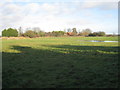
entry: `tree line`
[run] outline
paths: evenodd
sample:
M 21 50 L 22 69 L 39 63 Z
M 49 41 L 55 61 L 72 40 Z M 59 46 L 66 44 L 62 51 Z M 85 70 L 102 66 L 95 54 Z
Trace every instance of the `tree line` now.
M 21 26 L 18 30 L 13 28 L 4 29 L 2 32 L 2 36 L 7 37 L 16 37 L 20 36 L 25 37 L 30 37 L 31 38 L 38 37 L 53 36 L 57 37 L 62 36 L 105 36 L 106 34 L 106 33 L 102 31 L 96 32 L 92 32 L 92 30 L 90 29 L 85 29 L 80 32 L 79 30 L 79 32 L 75 29 L 77 28 L 71 28 L 73 29 L 68 28 L 67 30 L 62 31 L 58 31 L 46 32 L 42 30 L 38 27 L 31 28 L 27 28 L 27 30 L 23 33 Z

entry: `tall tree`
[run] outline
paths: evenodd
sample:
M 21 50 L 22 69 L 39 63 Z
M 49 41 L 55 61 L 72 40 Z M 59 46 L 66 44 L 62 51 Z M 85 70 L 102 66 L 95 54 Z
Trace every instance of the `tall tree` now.
M 71 32 L 76 33 L 77 33 L 77 32 L 76 28 L 71 29 L 74 30 Z
M 2 36 L 3 36 L 12 37 L 10 36 L 17 37 L 18 35 L 18 31 L 17 30 L 12 28 L 7 28 L 9 29 L 4 29 L 2 32 Z
M 64 30 L 65 34 L 66 32 L 66 27 Z
M 78 29 L 78 33 L 80 33 L 80 29 Z
M 72 31 L 73 35 L 77 35 L 77 32 L 76 28 L 73 28 Z
M 68 27 L 67 32 L 71 32 L 73 31 L 69 28 Z
M 22 31 L 22 27 L 19 27 L 18 31 L 19 30 L 18 36 L 21 36 L 23 32 Z
M 38 27 L 34 27 L 31 29 L 37 33 L 40 33 L 38 32 L 43 31 Z
M 92 30 L 87 28 L 88 29 L 83 29 L 81 33 L 81 35 L 86 36 L 88 36 L 91 32 L 92 34 Z

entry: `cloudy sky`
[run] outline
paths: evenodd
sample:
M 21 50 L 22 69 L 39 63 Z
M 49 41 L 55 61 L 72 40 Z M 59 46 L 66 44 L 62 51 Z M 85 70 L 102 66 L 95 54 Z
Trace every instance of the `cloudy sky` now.
M 43 30 L 45 31 L 62 30 L 76 27 L 78 31 L 79 30 L 90 28 L 93 32 L 98 31 L 104 31 L 107 33 L 118 33 L 118 0 L 2 0 L 0 4 L 0 30 L 2 31 L 3 29 L 11 27 L 14 28 L 19 29 L 17 28 L 22 27 L 25 32 L 26 28 L 33 27 L 39 27 Z

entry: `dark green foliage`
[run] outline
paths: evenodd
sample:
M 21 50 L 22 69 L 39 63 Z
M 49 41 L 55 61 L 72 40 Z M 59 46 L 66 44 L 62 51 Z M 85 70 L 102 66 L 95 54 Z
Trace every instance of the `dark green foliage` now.
M 18 31 L 17 30 L 12 28 L 7 28 L 9 29 L 4 29 L 2 32 L 2 36 L 11 37 L 11 36 L 16 37 L 18 36 Z
M 89 34 L 89 36 L 105 36 L 106 35 L 105 32 L 99 31 L 101 32 L 94 32 Z
M 90 33 L 89 36 L 97 36 L 97 33 L 93 32 L 95 33 Z
M 63 36 L 65 32 L 63 31 L 54 31 L 53 30 L 52 35 L 57 37 L 58 36 Z
M 7 30 L 5 28 L 2 32 L 2 36 L 7 36 Z
M 98 36 L 105 36 L 106 35 L 105 32 L 100 31 L 99 33 L 98 31 Z

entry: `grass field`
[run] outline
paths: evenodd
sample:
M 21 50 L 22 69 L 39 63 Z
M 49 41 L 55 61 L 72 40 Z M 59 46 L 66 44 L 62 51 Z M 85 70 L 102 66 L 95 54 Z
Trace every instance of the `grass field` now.
M 83 40 L 107 40 L 118 41 L 118 37 L 43 37 L 41 38 L 22 39 L 16 40 L 2 40 L 2 48 L 3 80 L 3 88 L 56 88 L 114 88 L 118 87 L 118 51 L 119 45 L 118 47 L 118 42 L 88 42 Z

